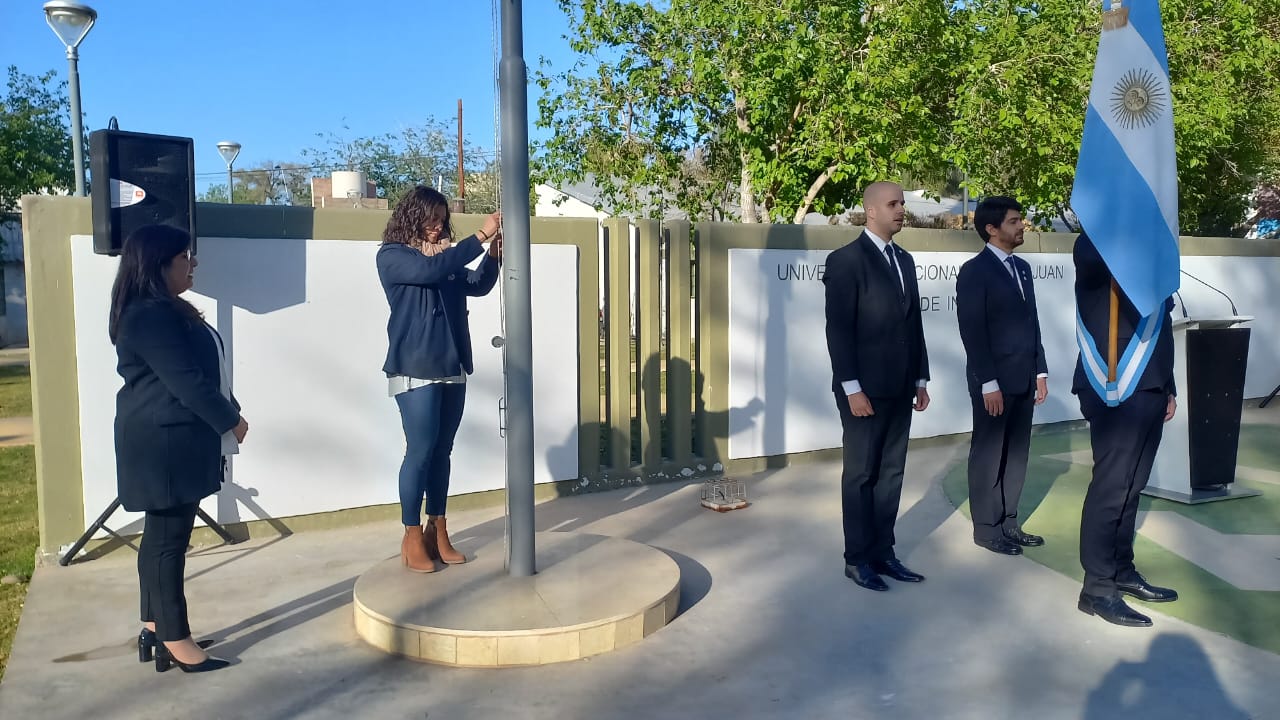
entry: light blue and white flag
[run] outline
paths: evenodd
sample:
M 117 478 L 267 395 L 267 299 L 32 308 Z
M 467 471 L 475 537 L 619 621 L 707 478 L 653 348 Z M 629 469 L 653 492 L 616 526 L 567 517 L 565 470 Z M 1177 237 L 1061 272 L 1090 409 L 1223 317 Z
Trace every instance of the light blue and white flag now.
M 1098 393 L 1111 405 L 1122 401 L 1132 393 L 1132 385 L 1123 388 L 1124 377 L 1139 378 L 1149 359 L 1157 336 L 1165 301 L 1179 288 L 1178 195 L 1172 100 L 1165 45 L 1158 0 L 1107 0 L 1071 200 L 1072 208 L 1120 287 L 1144 318 L 1117 367 L 1117 382 L 1108 382 L 1106 361 L 1097 366 L 1100 355 L 1081 324 L 1077 334 L 1086 372 Z

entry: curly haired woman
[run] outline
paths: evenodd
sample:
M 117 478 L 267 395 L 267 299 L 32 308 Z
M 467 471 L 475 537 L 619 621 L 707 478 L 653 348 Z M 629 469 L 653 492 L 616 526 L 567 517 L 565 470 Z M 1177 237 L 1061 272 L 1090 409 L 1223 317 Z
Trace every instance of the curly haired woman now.
M 491 214 L 477 233 L 453 244 L 449 207 L 444 195 L 421 184 L 408 191 L 393 211 L 376 257 L 379 277 L 390 306 L 387 354 L 383 369 L 389 379 L 389 391 L 398 403 L 407 447 L 398 480 L 404 532 L 401 548 L 401 563 L 412 572 L 435 572 L 437 559 L 447 564 L 461 564 L 467 560 L 449 541 L 445 516 L 450 474 L 450 454 L 463 412 L 467 375 L 474 371 L 468 323 L 467 296 L 485 296 L 495 286 L 501 259 L 501 213 Z M 466 266 L 484 254 L 483 260 L 474 271 Z M 428 521 L 424 529 L 422 518 L 424 496 Z

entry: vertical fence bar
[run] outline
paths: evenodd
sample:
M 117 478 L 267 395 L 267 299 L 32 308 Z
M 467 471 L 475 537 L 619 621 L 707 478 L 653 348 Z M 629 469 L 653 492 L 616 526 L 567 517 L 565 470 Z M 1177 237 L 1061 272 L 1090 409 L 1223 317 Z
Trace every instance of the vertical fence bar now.
M 688 464 L 692 458 L 692 357 L 691 226 L 687 220 L 674 220 L 666 222 L 664 230 L 667 235 L 667 286 L 666 311 L 667 333 L 666 364 L 667 381 L 666 390 L 666 411 L 668 426 L 670 460 L 678 464 Z
M 606 363 L 607 413 L 609 436 L 607 456 L 609 466 L 616 471 L 625 471 L 631 468 L 631 424 L 632 412 L 631 389 L 630 294 L 630 224 L 627 218 L 610 218 L 605 221 L 605 275 Z
M 578 358 L 579 385 L 578 466 L 577 477 L 582 478 L 597 478 L 600 474 L 601 460 L 600 430 L 604 421 L 601 404 L 604 393 L 601 377 L 600 290 L 600 227 L 595 221 L 575 220 L 565 229 L 563 220 L 552 221 L 541 220 L 534 223 L 535 235 L 539 242 L 566 242 L 577 248 L 578 326 L 579 345 Z
M 662 371 L 662 357 L 661 318 L 662 314 L 660 249 L 661 239 L 661 225 L 655 220 L 637 220 L 638 235 L 637 250 L 638 283 L 636 313 L 636 366 L 639 373 L 637 385 L 637 412 L 639 423 L 641 464 L 648 470 L 656 470 L 661 466 L 663 454 L 662 440 L 663 398 L 661 393 Z
M 716 232 L 717 224 L 699 223 L 696 228 L 697 258 L 696 274 L 697 320 L 696 328 L 697 356 L 695 382 L 697 397 L 695 422 L 697 442 L 694 451 L 700 458 L 716 463 L 726 457 L 728 426 L 728 254 L 724 236 Z

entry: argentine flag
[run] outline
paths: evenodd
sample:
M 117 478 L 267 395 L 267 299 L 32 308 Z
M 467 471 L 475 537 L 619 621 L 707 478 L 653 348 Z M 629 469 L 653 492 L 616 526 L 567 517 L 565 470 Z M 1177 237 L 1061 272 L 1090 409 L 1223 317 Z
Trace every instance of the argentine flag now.
M 1126 295 L 1144 316 L 1157 311 L 1179 286 L 1178 197 L 1171 90 L 1158 0 L 1110 0 L 1098 49 L 1071 200 L 1071 207 Z
M 1171 89 L 1158 0 L 1108 0 L 1096 61 L 1070 205 L 1123 292 L 1144 317 L 1118 366 L 1116 383 L 1107 380 L 1107 364 L 1080 322 L 1077 332 L 1084 367 L 1098 393 L 1111 406 L 1127 398 L 1150 357 L 1164 314 L 1164 302 L 1179 287 L 1178 196 Z

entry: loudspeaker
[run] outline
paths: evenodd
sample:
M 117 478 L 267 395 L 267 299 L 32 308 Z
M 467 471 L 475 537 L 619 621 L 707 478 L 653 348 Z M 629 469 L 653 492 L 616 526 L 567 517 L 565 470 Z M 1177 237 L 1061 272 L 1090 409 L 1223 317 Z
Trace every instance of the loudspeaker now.
M 91 196 L 94 253 L 118 256 L 126 237 L 138 227 L 156 224 L 170 225 L 187 231 L 192 239 L 192 253 L 196 250 L 195 213 L 194 140 L 187 138 L 104 129 L 92 132 L 89 137 L 91 178 L 93 189 Z

